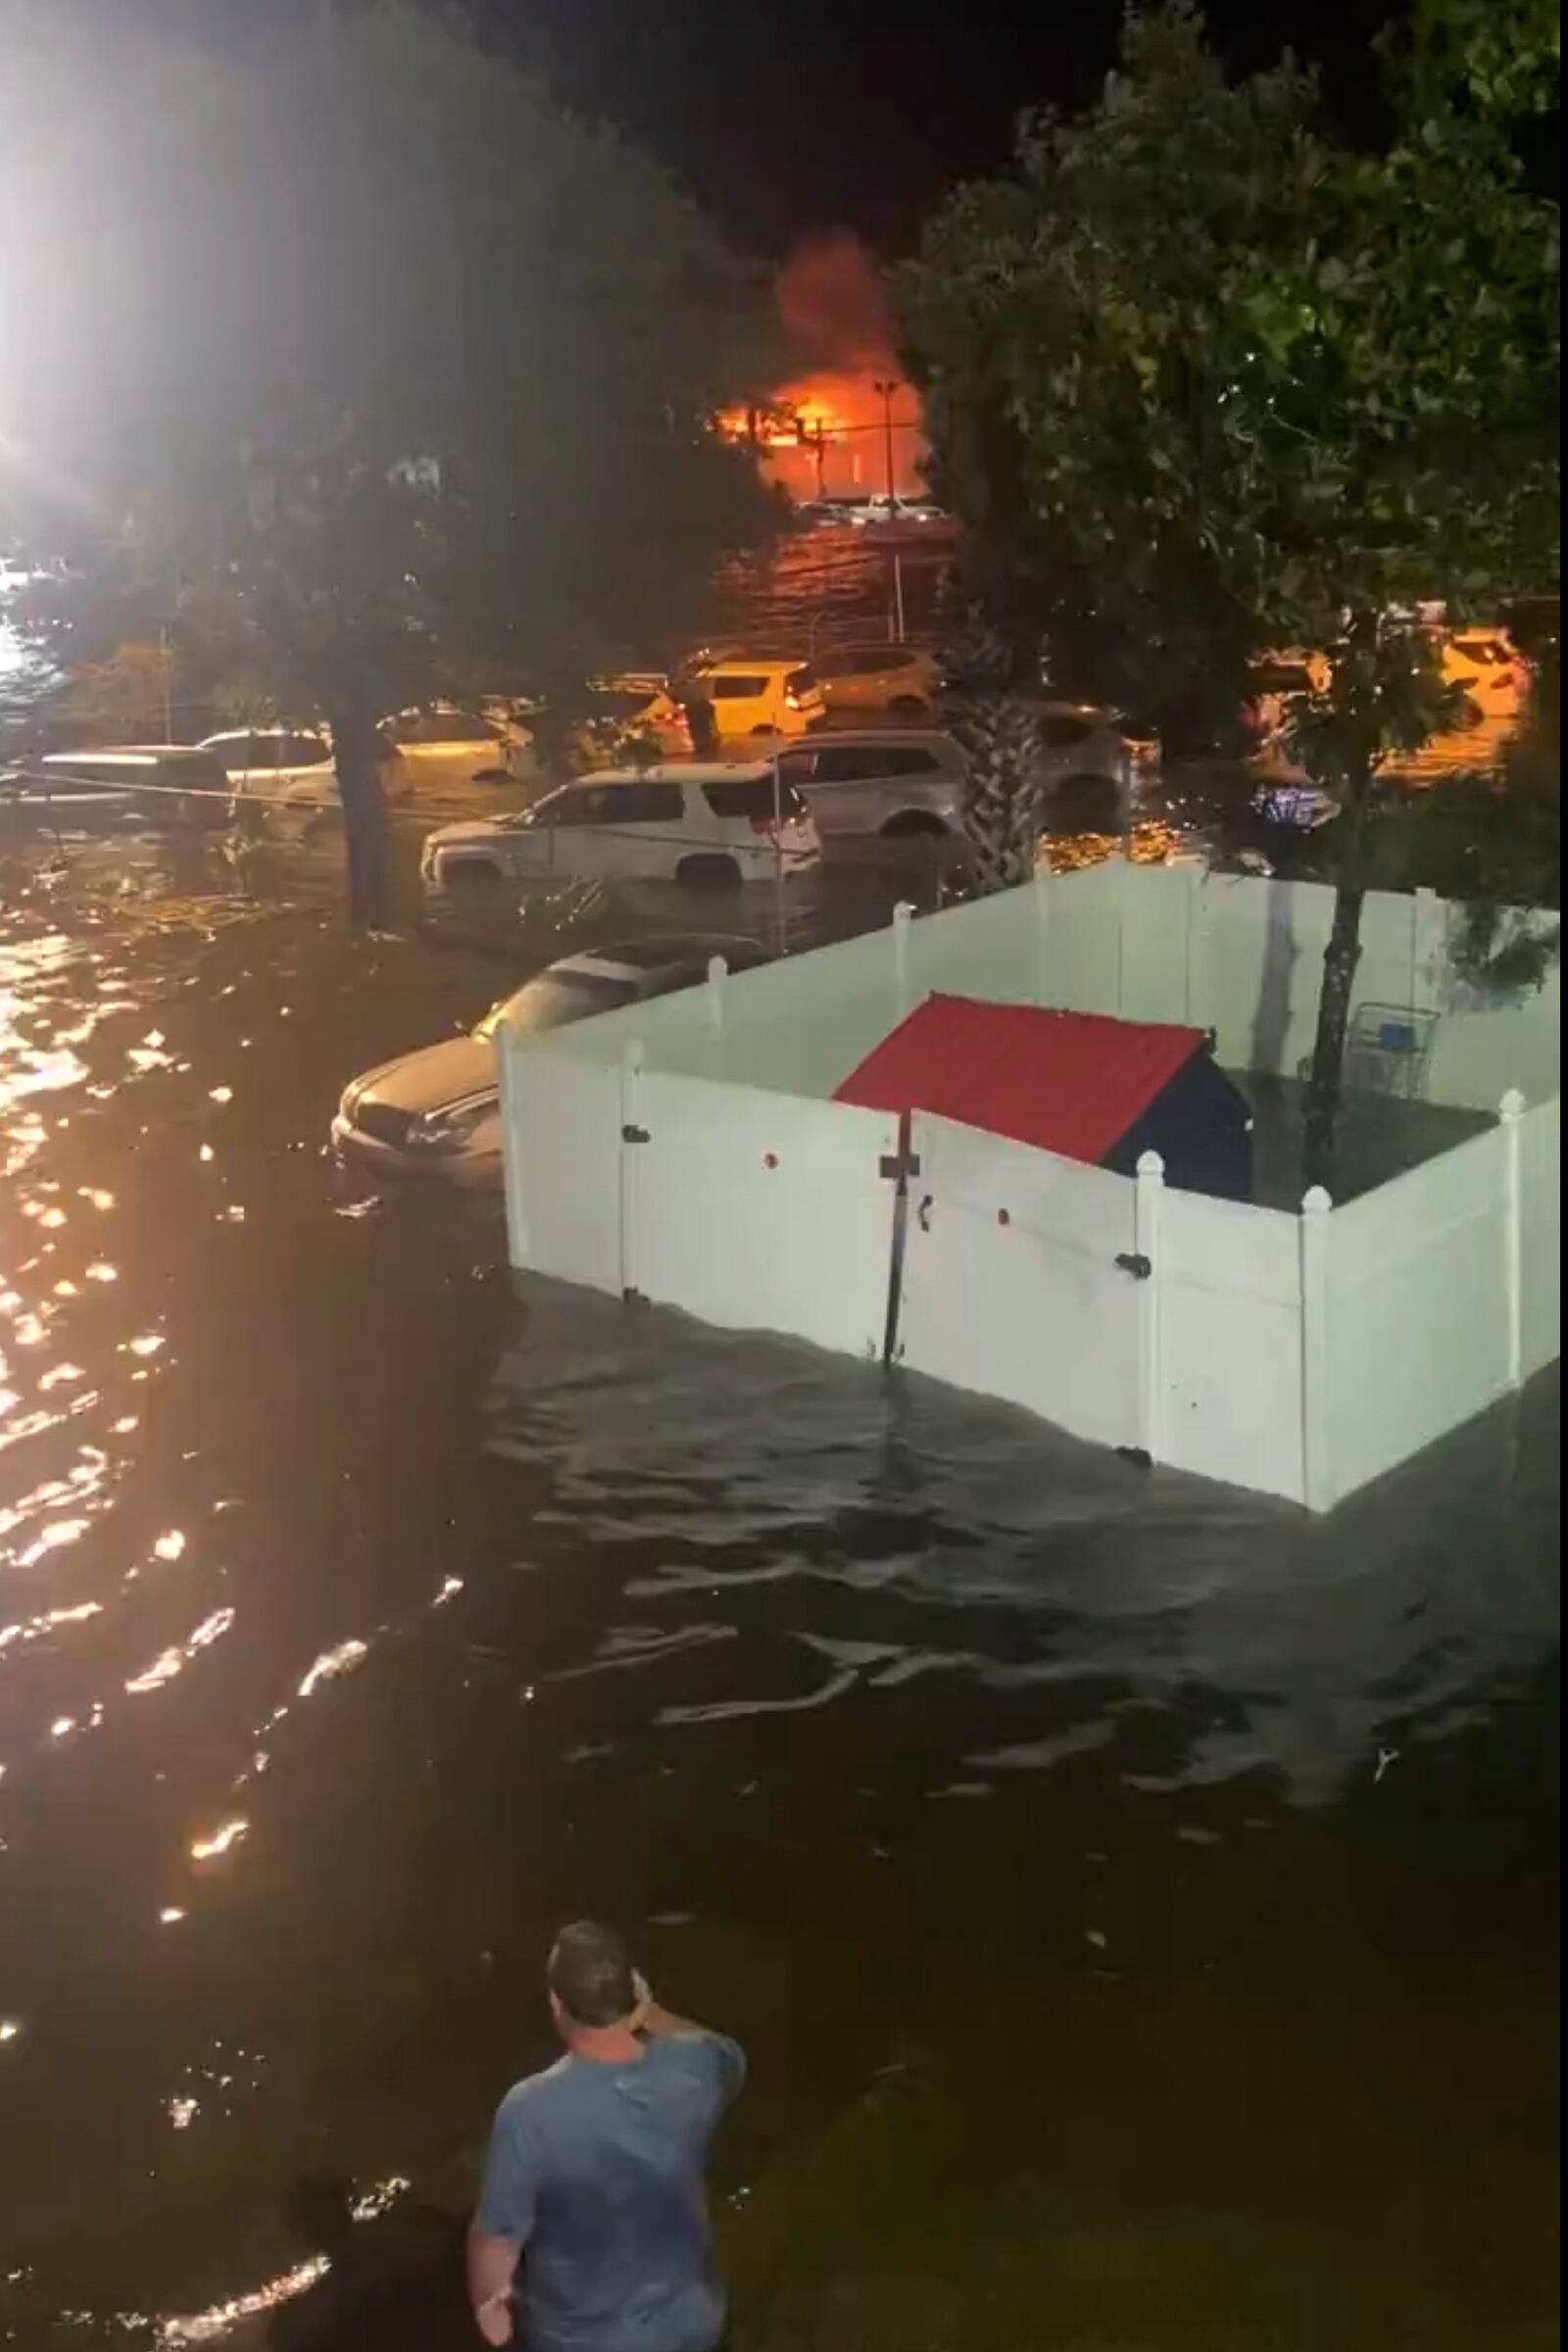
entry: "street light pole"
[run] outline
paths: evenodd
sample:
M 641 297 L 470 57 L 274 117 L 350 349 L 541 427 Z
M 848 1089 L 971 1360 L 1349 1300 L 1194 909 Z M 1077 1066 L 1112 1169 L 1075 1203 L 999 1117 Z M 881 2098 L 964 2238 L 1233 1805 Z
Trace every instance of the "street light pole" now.
M 887 497 L 891 507 L 896 497 L 896 484 L 892 405 L 899 387 L 896 381 L 880 380 L 874 382 L 873 389 L 883 402 L 883 420 Z

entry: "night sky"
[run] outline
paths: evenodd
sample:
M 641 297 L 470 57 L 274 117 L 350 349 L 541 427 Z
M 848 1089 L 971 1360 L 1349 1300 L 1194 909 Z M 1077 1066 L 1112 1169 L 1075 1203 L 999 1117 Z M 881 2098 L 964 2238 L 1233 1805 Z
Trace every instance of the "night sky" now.
M 1016 114 L 1033 103 L 1080 104 L 1092 98 L 1114 56 L 1121 0 L 1078 0 L 1077 6 L 993 0 L 466 0 L 473 21 L 497 47 L 542 68 L 564 99 L 610 119 L 669 165 L 742 250 L 772 258 L 812 228 L 850 226 L 889 257 L 909 248 L 922 216 L 955 179 L 1003 166 Z M 1214 43 L 1238 69 L 1272 62 L 1286 45 L 1322 69 L 1330 102 L 1341 117 L 1364 122 L 1375 75 L 1368 43 L 1397 0 L 1345 0 L 1315 9 L 1252 0 L 1223 0 L 1206 11 Z

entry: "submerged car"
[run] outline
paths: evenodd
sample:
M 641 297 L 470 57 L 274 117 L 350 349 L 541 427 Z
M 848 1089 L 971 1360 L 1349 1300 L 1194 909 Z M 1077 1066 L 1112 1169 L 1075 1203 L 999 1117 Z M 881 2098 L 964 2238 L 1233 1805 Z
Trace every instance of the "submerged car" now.
M 802 794 L 823 842 L 877 835 L 892 840 L 962 836 L 965 757 L 953 736 L 935 728 L 863 727 L 820 733 L 781 754 L 779 764 L 783 778 Z M 1114 830 L 1159 765 L 1159 741 L 1102 706 L 1053 703 L 1038 706 L 1040 776 L 1047 795 L 1043 814 L 1056 829 Z
M 527 739 L 524 730 L 508 718 L 492 718 L 445 702 L 399 712 L 383 721 L 383 732 L 392 742 L 410 781 L 416 787 L 427 781 L 443 785 L 497 778 L 528 769 Z
M 0 808 L 58 831 L 94 833 L 163 827 L 224 827 L 230 819 L 232 796 L 228 777 L 220 760 L 199 746 L 134 745 L 53 752 L 0 769 Z
M 501 1126 L 495 1038 L 503 1020 L 539 1032 L 628 1004 L 676 992 L 704 981 L 715 956 L 736 971 L 769 960 L 768 952 L 754 940 L 708 934 L 656 934 L 563 957 L 493 1007 L 471 1032 L 410 1053 L 355 1079 L 344 1092 L 331 1127 L 331 1143 L 340 1159 L 362 1168 L 397 1173 L 430 1172 L 458 1182 L 497 1183 L 501 1174 Z
M 1529 693 L 1532 672 L 1505 629 L 1476 629 L 1443 632 L 1438 640 L 1437 653 L 1444 683 L 1463 696 L 1462 720 L 1474 726 L 1489 718 L 1505 719 L 1517 716 Z
M 792 737 L 802 735 L 825 716 L 826 704 L 812 666 L 794 660 L 738 658 L 699 660 L 674 680 L 674 692 L 683 699 L 693 690 L 710 704 L 718 739 Z
M 815 656 L 812 663 L 829 714 L 835 718 L 844 713 L 883 713 L 912 723 L 931 720 L 940 685 L 938 666 L 932 655 L 905 644 L 883 642 L 840 647 Z
M 224 767 L 237 801 L 254 801 L 271 808 L 314 813 L 337 813 L 341 806 L 330 736 L 324 727 L 275 727 L 232 730 L 207 737 L 199 748 L 217 758 Z M 379 759 L 383 791 L 390 799 L 411 789 L 411 772 L 384 729 L 378 731 Z
M 820 855 L 816 832 L 804 801 L 768 760 L 671 764 L 588 774 L 511 816 L 442 826 L 426 837 L 420 870 L 427 887 L 444 890 L 482 882 L 585 879 L 609 882 L 653 878 L 690 885 L 734 885 L 815 864 Z
M 948 512 L 929 499 L 911 498 L 883 492 L 874 494 L 853 510 L 850 518 L 857 528 L 892 524 L 929 525 L 951 521 Z

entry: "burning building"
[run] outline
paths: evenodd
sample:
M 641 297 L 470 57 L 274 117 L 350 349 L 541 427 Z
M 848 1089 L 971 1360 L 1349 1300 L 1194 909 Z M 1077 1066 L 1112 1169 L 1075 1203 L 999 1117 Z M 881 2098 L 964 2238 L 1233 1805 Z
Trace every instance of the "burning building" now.
M 799 357 L 799 369 L 772 390 L 765 404 L 724 413 L 720 429 L 755 444 L 766 478 L 781 485 L 794 500 L 862 497 L 890 489 L 901 495 L 920 495 L 926 452 L 917 394 L 905 377 L 895 357 L 893 323 L 884 280 L 864 247 L 846 232 L 815 239 L 797 250 L 778 277 L 774 295 L 789 347 Z

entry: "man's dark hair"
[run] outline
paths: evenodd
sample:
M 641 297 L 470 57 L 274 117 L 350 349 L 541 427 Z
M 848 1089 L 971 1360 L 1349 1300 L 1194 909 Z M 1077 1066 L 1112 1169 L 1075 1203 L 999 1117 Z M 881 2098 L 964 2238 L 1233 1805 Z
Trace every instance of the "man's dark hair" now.
M 547 1967 L 547 1984 L 568 2016 L 581 2027 L 600 2028 L 617 2023 L 633 2010 L 637 2000 L 631 1957 L 623 1940 L 611 1930 L 593 1921 L 578 1921 L 564 1928 L 557 1936 Z

